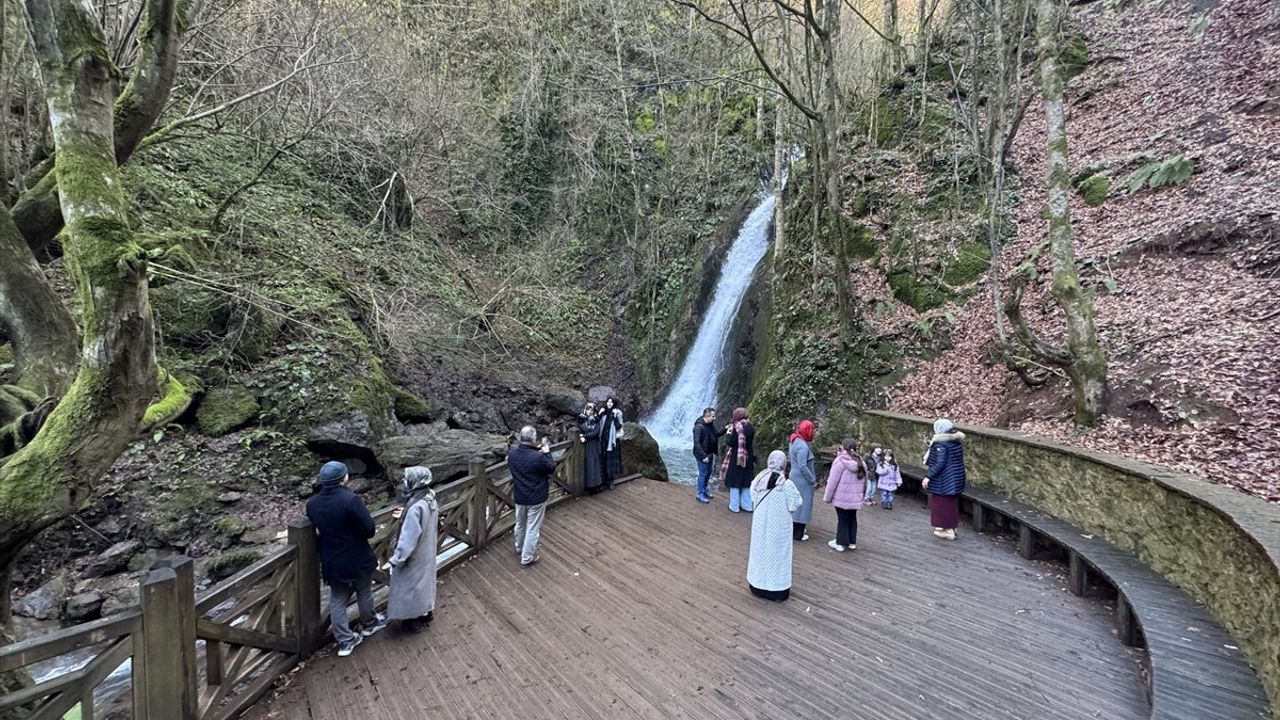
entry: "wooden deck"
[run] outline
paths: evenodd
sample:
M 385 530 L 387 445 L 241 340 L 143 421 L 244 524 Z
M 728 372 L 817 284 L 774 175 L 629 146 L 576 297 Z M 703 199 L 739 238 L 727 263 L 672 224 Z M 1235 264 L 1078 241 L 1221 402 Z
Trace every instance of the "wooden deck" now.
M 860 511 L 859 550 L 839 554 L 826 547 L 836 522 L 830 506 L 819 505 L 809 542 L 796 546 L 792 600 L 779 605 L 756 599 L 745 588 L 745 572 L 751 516 L 726 512 L 723 495 L 711 505 L 696 504 L 688 487 L 637 480 L 604 495 L 576 500 L 551 511 L 544 526 L 540 565 L 523 569 L 503 541 L 444 576 L 434 624 L 422 635 L 405 637 L 390 629 L 363 643 L 350 658 L 336 658 L 331 645 L 246 716 L 255 720 L 375 720 L 435 718 L 692 718 L 851 718 L 898 720 L 933 718 L 1079 719 L 1147 718 L 1138 658 L 1115 638 L 1107 606 L 1069 594 L 1064 568 L 1019 559 L 1013 543 L 965 532 L 953 543 L 933 539 L 920 501 L 901 497 L 893 511 Z M 935 671 L 953 677 L 947 684 L 933 681 Z

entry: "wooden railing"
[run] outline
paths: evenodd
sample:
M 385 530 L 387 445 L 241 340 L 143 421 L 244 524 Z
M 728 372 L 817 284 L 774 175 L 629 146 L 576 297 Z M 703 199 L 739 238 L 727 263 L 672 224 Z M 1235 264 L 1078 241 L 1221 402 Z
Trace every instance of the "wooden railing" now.
M 78 710 L 81 720 L 117 718 L 139 720 L 222 720 L 237 717 L 287 672 L 326 642 L 328 612 L 322 600 L 315 528 L 303 517 L 288 526 L 288 545 L 195 597 L 194 562 L 183 555 L 162 559 L 153 566 L 141 584 L 139 608 L 0 648 L 0 673 L 22 672 L 34 665 L 78 653 L 88 653 L 87 663 L 0 698 L 0 718 L 21 717 L 36 720 L 58 720 Z M 484 548 L 514 525 L 515 506 L 505 461 L 489 466 L 478 458 L 470 464 L 469 475 L 434 488 L 441 512 L 437 561 L 442 572 Z M 553 505 L 580 495 L 583 487 L 582 447 L 571 439 L 552 446 L 557 462 L 549 502 Z M 373 513 L 378 529 L 371 543 L 381 568 L 393 551 L 399 529 L 391 506 Z M 111 697 L 97 690 L 110 675 L 128 672 L 130 689 Z M 379 569 L 374 575 L 375 594 L 383 600 L 390 577 Z

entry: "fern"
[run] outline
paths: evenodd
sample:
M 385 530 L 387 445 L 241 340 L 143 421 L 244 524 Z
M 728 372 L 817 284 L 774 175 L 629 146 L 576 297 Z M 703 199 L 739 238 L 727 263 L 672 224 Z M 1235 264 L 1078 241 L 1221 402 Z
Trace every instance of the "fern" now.
M 1179 153 L 1162 160 L 1153 161 L 1138 168 L 1126 179 L 1126 184 L 1130 193 L 1135 193 L 1146 187 L 1153 189 L 1170 186 L 1180 185 L 1186 182 L 1194 172 L 1194 161 L 1183 154 Z

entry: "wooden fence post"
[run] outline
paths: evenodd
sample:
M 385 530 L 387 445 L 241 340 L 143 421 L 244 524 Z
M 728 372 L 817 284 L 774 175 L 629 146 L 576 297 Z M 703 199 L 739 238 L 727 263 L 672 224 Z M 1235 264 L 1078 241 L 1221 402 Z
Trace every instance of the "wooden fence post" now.
M 568 473 L 575 496 L 581 496 L 585 490 L 585 465 L 584 458 L 585 448 L 583 443 L 578 440 L 577 434 L 571 434 L 571 440 L 572 444 L 563 461 L 570 464 Z
M 317 538 L 313 524 L 307 518 L 297 518 L 290 522 L 288 529 L 288 543 L 298 549 L 295 561 L 295 615 L 299 657 L 304 658 L 316 651 L 320 646 L 323 635 L 323 619 L 321 615 L 321 588 Z
M 489 539 L 488 535 L 489 481 L 487 475 L 486 459 L 482 456 L 473 456 L 468 463 L 468 471 L 473 480 L 471 489 L 472 493 L 469 522 L 471 532 L 475 540 L 475 546 L 477 550 L 487 546 Z
M 195 720 L 197 712 L 195 678 L 195 597 L 189 558 L 177 558 L 157 564 L 150 572 L 141 587 L 140 604 L 142 618 L 141 631 L 137 636 L 133 671 L 134 685 L 134 710 L 136 720 L 160 720 L 170 718 L 185 720 Z

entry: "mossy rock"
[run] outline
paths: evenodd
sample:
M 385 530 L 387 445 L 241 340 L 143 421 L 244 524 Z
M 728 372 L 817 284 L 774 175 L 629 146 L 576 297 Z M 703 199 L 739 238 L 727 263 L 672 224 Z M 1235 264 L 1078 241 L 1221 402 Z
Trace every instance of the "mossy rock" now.
M 149 299 L 154 310 L 157 329 L 165 340 L 170 343 L 197 349 L 208 347 L 224 335 L 229 314 L 229 305 L 224 295 L 200 288 L 179 284 L 172 284 L 153 288 L 149 292 Z
M 957 246 L 955 258 L 948 260 L 944 266 L 943 279 L 947 284 L 953 287 L 959 287 L 967 285 L 979 279 L 986 271 L 990 264 L 990 250 L 987 244 L 983 242 L 968 242 Z
M 230 577 L 238 572 L 262 559 L 263 555 L 259 550 L 244 549 L 224 553 L 210 560 L 205 567 L 206 574 L 215 581 L 220 581 Z
M 1081 34 L 1073 33 L 1064 38 L 1060 55 L 1064 80 L 1069 80 L 1081 74 L 1087 68 L 1091 61 L 1089 49 L 1086 41 Z
M 430 404 L 415 394 L 397 386 L 392 386 L 394 405 L 394 414 L 399 421 L 405 423 L 429 423 L 438 413 Z
M 10 365 L 14 363 L 12 348 L 10 344 L 0 345 L 0 365 Z
M 220 437 L 249 424 L 259 416 L 260 410 L 256 394 L 247 388 L 236 386 L 229 386 L 211 390 L 202 401 L 197 412 L 197 424 L 202 433 L 210 437 Z
M 856 224 L 846 229 L 845 241 L 848 254 L 850 258 L 865 259 L 875 258 L 879 253 L 879 248 L 876 243 L 874 234 L 867 228 L 860 224 Z
M 236 516 L 232 515 L 225 515 L 217 519 L 214 523 L 214 530 L 220 538 L 227 540 L 234 540 L 240 537 L 247 531 L 247 527 L 243 520 Z
M 1077 190 L 1088 206 L 1096 208 L 1105 202 L 1109 194 L 1111 186 L 1111 180 L 1107 175 L 1100 173 L 1089 176 L 1077 185 Z
M 890 273 L 888 283 L 895 298 L 921 312 L 939 307 L 947 302 L 953 296 L 945 285 L 929 278 L 917 278 L 916 274 L 911 268 L 901 268 Z

